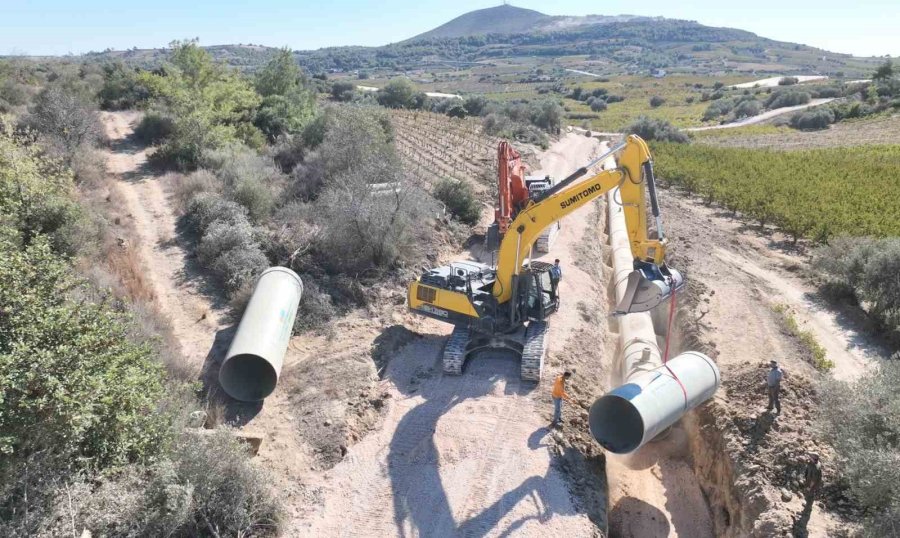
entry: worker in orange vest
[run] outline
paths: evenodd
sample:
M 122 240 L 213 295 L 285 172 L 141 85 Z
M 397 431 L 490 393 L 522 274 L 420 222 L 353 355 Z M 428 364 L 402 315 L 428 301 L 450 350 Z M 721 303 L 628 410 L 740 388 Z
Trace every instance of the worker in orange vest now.
M 565 390 L 565 384 L 572 375 L 570 371 L 565 371 L 565 372 L 557 376 L 554 381 L 551 394 L 554 404 L 554 416 L 550 427 L 557 427 L 561 421 L 562 405 L 563 400 L 569 401 L 569 396 Z

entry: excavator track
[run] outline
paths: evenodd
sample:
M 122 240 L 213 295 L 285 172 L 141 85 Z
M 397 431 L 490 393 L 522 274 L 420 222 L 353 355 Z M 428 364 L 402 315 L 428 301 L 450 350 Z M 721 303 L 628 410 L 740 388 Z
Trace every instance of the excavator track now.
M 549 253 L 556 238 L 560 230 L 560 223 L 558 222 L 548 227 L 538 238 L 535 242 L 534 247 L 535 251 L 542 254 Z
M 467 346 L 471 337 L 471 331 L 467 327 L 455 326 L 445 345 L 442 357 L 442 368 L 445 373 L 453 375 L 461 375 L 466 358 L 467 352 Z
M 547 342 L 546 336 L 548 332 L 548 323 L 541 321 L 532 321 L 527 327 L 521 362 L 521 379 L 531 381 L 539 382 L 541 378 L 544 358 L 546 354 Z

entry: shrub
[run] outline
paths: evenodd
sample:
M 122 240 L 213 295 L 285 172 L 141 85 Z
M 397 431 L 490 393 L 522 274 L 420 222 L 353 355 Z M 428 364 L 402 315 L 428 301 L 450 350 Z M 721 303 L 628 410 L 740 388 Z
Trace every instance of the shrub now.
M 481 216 L 481 209 L 480 205 L 476 199 L 474 191 L 468 182 L 449 179 L 443 179 L 435 186 L 434 193 L 435 198 L 444 204 L 449 212 L 460 221 L 469 225 L 473 225 L 477 224 Z
M 751 117 L 760 114 L 763 108 L 762 103 L 754 99 L 749 99 L 740 102 L 734 107 L 733 112 L 735 118 L 739 119 L 740 118 Z
M 590 103 L 590 107 L 592 111 L 597 112 L 603 111 L 608 108 L 607 104 L 604 100 L 600 99 L 596 99 Z
M 724 87 L 724 83 L 720 81 L 716 81 L 713 86 L 714 90 L 718 90 Z
M 323 327 L 339 313 L 329 294 L 323 292 L 313 278 L 306 278 L 307 274 L 302 276 L 304 287 L 294 326 L 294 330 L 315 330 Z
M 28 246 L 38 235 L 46 235 L 56 251 L 74 255 L 80 240 L 77 233 L 82 212 L 72 199 L 74 187 L 72 175 L 59 162 L 43 154 L 40 147 L 0 131 L 0 232 L 0 236 L 15 236 L 15 241 Z
M 666 141 L 681 143 L 686 143 L 690 140 L 687 134 L 682 132 L 665 120 L 649 118 L 645 116 L 641 116 L 626 128 L 626 132 L 632 134 L 636 134 L 645 140 Z
M 222 181 L 210 171 L 202 169 L 189 174 L 172 174 L 172 179 L 174 195 L 177 205 L 180 210 L 187 211 L 190 202 L 196 198 L 200 193 L 212 193 L 219 194 L 223 189 Z
M 189 201 L 184 218 L 186 227 L 193 233 L 201 237 L 213 222 L 217 220 L 234 223 L 246 221 L 246 209 L 234 202 L 226 201 L 220 194 L 213 192 L 202 192 Z
M 229 222 L 224 220 L 214 220 L 208 227 L 197 246 L 196 252 L 201 263 L 208 267 L 213 266 L 219 256 L 224 253 L 231 250 L 250 250 L 258 247 L 254 237 L 254 230 L 248 221 Z
M 615 103 L 617 102 L 621 102 L 625 100 L 625 96 L 615 95 L 608 95 L 605 100 L 609 104 Z
M 412 82 L 405 78 L 396 78 L 389 81 L 377 94 L 378 103 L 389 108 L 415 108 L 416 89 Z
M 870 316 L 874 319 L 881 330 L 895 333 L 900 332 L 900 284 L 894 279 L 884 277 L 900 271 L 900 239 L 892 237 L 882 239 L 858 238 L 841 238 L 833 240 L 830 245 L 821 247 L 816 252 L 814 258 L 814 266 L 820 270 L 829 284 L 850 291 L 860 305 L 864 305 Z
M 707 108 L 702 117 L 703 121 L 708 121 L 730 113 L 733 107 L 731 100 L 719 100 L 711 103 Z
M 775 109 L 785 107 L 796 106 L 808 103 L 811 97 L 809 93 L 793 90 L 789 90 L 787 91 L 773 92 L 765 102 L 767 109 Z
M 248 246 L 236 248 L 223 252 L 217 256 L 210 266 L 211 270 L 224 284 L 229 295 L 239 291 L 243 287 L 253 283 L 262 272 L 269 267 L 269 261 L 256 244 Z
M 460 104 L 454 104 L 451 106 L 449 106 L 446 112 L 447 116 L 457 118 L 465 118 L 467 114 L 466 109 Z
M 51 85 L 37 95 L 27 122 L 44 136 L 69 159 L 83 145 L 94 146 L 101 138 L 101 128 L 97 114 L 90 104 L 82 100 L 76 95 L 57 85 Z
M 232 146 L 222 150 L 206 152 L 202 162 L 214 171 L 226 186 L 232 199 L 247 209 L 249 217 L 255 222 L 260 222 L 270 214 L 276 199 L 287 180 L 271 159 L 237 146 Z
M 481 116 L 484 112 L 487 105 L 487 100 L 482 96 L 469 96 L 463 101 L 463 106 L 468 114 L 474 116 Z
M 837 468 L 849 485 L 851 493 L 865 511 L 864 528 L 868 536 L 892 536 L 900 524 L 900 493 L 896 490 L 900 479 L 900 393 L 895 389 L 900 380 L 900 362 L 889 360 L 870 370 L 854 383 L 850 383 L 827 379 L 823 382 L 820 398 L 822 409 L 818 416 L 818 426 L 825 438 L 834 448 L 838 457 Z
M 817 109 L 804 111 L 796 113 L 791 117 L 790 126 L 796 129 L 808 130 L 825 129 L 835 121 L 835 116 L 833 111 L 828 108 L 815 108 Z
M 799 83 L 799 79 L 796 77 L 782 77 L 778 82 L 779 87 L 780 86 L 787 86 L 794 85 Z
M 331 87 L 331 95 L 334 100 L 341 102 L 348 102 L 352 99 L 355 86 L 352 82 L 346 82 L 334 81 Z
M 163 373 L 159 364 L 153 362 L 149 346 L 133 343 L 127 336 L 129 331 L 126 318 L 104 306 L 76 300 L 73 294 L 85 284 L 70 274 L 68 267 L 54 255 L 45 239 L 37 239 L 23 251 L 7 240 L 0 240 L 0 300 L 6 315 L 0 316 L 0 391 L 4 411 L 0 416 L 0 450 L 4 455 L 0 476 L 12 457 L 19 459 L 45 451 L 98 467 L 151 458 L 166 441 L 168 417 L 157 411 L 157 402 L 163 394 Z
M 135 108 L 150 99 L 150 90 L 140 82 L 135 70 L 127 67 L 121 62 L 114 62 L 103 65 L 103 72 L 104 78 L 103 85 L 98 94 L 101 108 L 105 110 L 122 110 Z
M 134 130 L 134 135 L 135 139 L 144 144 L 151 145 L 159 144 L 172 135 L 174 131 L 174 122 L 171 117 L 158 112 L 147 112 L 143 117 Z
M 664 104 L 666 100 L 663 97 L 659 96 L 652 96 L 649 101 L 650 106 L 653 108 L 657 108 L 663 104 Z

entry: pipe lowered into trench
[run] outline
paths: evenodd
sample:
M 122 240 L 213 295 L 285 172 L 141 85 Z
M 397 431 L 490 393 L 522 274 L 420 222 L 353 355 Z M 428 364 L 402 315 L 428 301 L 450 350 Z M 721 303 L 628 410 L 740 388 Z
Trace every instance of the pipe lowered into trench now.
M 589 425 L 591 433 L 604 449 L 617 454 L 626 454 L 638 449 L 681 418 L 684 414 L 713 396 L 720 384 L 720 373 L 714 362 L 703 353 L 688 351 L 670 360 L 666 364 L 646 373 L 634 377 L 628 382 L 596 400 L 590 408 Z
M 687 352 L 669 361 L 664 365 L 651 312 L 641 312 L 619 316 L 620 357 L 617 363 L 621 365 L 620 380 L 623 384 L 594 402 L 589 411 L 589 427 L 594 438 L 608 451 L 619 454 L 625 454 L 635 451 L 682 417 L 685 413 L 712 397 L 720 384 L 720 374 L 713 361 L 701 353 Z M 625 220 L 625 208 L 617 201 L 622 199 L 614 188 L 607 196 L 609 238 L 611 243 L 616 302 L 621 302 L 625 294 L 628 276 L 634 269 L 630 240 Z
M 234 399 L 251 402 L 263 400 L 273 392 L 276 387 L 292 331 L 303 289 L 302 279 L 289 268 L 271 267 L 260 275 L 219 372 L 219 382 L 226 393 Z

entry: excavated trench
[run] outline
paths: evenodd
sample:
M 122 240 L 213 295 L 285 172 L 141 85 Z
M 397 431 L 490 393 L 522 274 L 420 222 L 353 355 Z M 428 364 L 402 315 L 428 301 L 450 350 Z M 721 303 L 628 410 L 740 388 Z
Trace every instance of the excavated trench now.
M 654 440 L 632 454 L 622 456 L 606 453 L 606 468 L 609 491 L 608 517 L 610 537 L 671 536 L 746 536 L 752 526 L 742 504 L 744 498 L 735 486 L 735 474 L 724 433 L 725 417 L 714 398 L 692 411 Z M 689 291 L 678 297 L 680 303 L 670 327 L 668 309 L 658 309 L 643 319 L 610 318 L 610 332 L 618 334 L 610 354 L 614 358 L 607 382 L 607 391 L 622 383 L 624 370 L 634 371 L 634 364 L 625 365 L 623 342 L 631 349 L 639 335 L 652 339 L 655 335 L 657 347 L 663 351 L 669 336 L 669 358 L 686 351 L 706 351 L 696 330 L 688 324 L 695 301 Z M 610 279 L 606 295 L 609 301 L 609 311 L 613 310 L 618 276 Z M 603 263 L 614 276 L 614 253 L 608 249 Z M 609 219 L 600 219 L 610 231 Z

